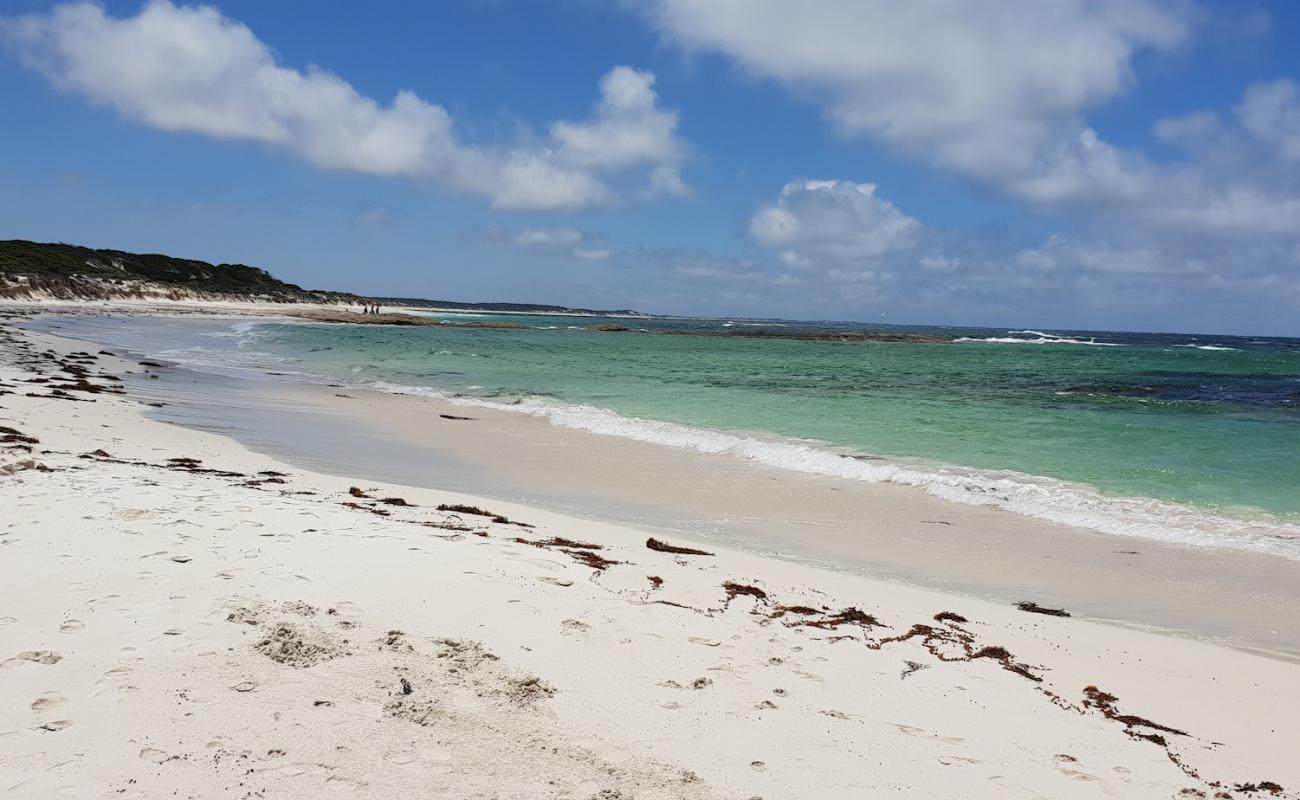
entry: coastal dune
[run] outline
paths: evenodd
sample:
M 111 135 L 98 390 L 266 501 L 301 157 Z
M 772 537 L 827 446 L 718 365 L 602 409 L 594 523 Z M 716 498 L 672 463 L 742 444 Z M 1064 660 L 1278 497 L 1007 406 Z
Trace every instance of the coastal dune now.
M 497 500 L 307 471 L 251 451 L 231 440 L 150 420 L 121 379 L 152 367 L 64 339 L 22 331 L 10 318 L 0 329 L 0 696 L 0 786 L 12 797 L 255 797 L 854 798 L 888 792 L 931 797 L 1294 797 L 1300 774 L 1292 749 L 1300 737 L 1300 665 L 1205 643 L 833 572 Z

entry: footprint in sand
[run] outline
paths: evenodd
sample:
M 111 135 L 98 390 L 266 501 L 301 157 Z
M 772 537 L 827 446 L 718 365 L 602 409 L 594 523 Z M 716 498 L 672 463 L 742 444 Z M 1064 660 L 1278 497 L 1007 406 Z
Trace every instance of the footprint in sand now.
M 23 660 L 45 665 L 52 665 L 57 663 L 63 658 L 60 654 L 50 651 L 27 651 L 18 654 L 17 658 Z
M 150 747 L 142 749 L 138 756 L 142 759 L 157 764 L 163 763 L 171 758 L 169 754 L 162 750 Z
M 69 619 L 60 625 L 59 631 L 66 634 L 79 632 L 83 630 L 85 626 L 82 621 L 74 619 Z
M 57 720 L 55 721 L 47 722 L 37 726 L 38 729 L 50 732 L 57 732 L 65 729 L 69 727 L 73 724 L 71 720 Z
M 695 644 L 710 647 L 717 647 L 721 645 L 719 640 L 695 636 L 688 637 L 688 642 Z
M 565 619 L 560 624 L 562 634 L 569 635 L 585 633 L 591 631 L 591 626 L 584 622 L 574 619 Z
M 10 616 L 0 617 L 0 625 L 8 625 L 17 623 L 17 618 Z
M 61 706 L 66 702 L 66 698 L 57 692 L 50 691 L 43 693 L 30 703 L 30 708 L 34 711 L 40 713 L 53 710 Z
M 327 610 L 327 615 L 334 618 L 339 623 L 341 627 L 350 628 L 356 626 L 357 622 L 363 615 L 361 610 L 353 603 L 349 601 L 343 601 L 332 605 Z

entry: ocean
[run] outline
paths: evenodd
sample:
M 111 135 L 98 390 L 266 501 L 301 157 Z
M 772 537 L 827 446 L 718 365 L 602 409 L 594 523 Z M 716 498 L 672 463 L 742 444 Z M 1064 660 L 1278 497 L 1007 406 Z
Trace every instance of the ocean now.
M 894 326 L 751 320 L 608 319 L 559 316 L 446 314 L 448 320 L 518 323 L 519 329 L 368 326 L 154 317 L 83 317 L 48 320 L 66 333 L 202 371 L 262 380 L 307 381 L 452 398 L 467 405 L 484 404 L 546 418 L 556 425 L 759 461 L 771 466 L 852 480 L 897 482 L 955 502 L 998 506 L 1014 512 L 1105 533 L 1270 553 L 1300 560 L 1300 340 L 1283 338 Z M 784 338 L 828 330 L 942 337 L 944 342 L 811 342 Z M 588 330 L 599 323 L 624 325 L 626 333 Z

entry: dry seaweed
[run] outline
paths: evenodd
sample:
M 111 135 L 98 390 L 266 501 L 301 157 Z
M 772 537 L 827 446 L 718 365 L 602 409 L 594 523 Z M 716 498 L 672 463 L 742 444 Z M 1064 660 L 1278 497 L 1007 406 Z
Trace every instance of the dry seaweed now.
M 526 528 L 533 528 L 531 524 L 513 521 L 505 516 L 474 506 L 462 504 L 441 504 L 435 509 L 439 511 L 489 517 L 494 523 L 515 525 Z
M 764 603 L 768 602 L 768 596 L 765 591 L 755 586 L 728 581 L 722 584 L 726 594 L 725 609 L 736 597 L 743 596 L 747 596 L 752 597 L 756 600 Z
M 1055 609 L 1041 606 L 1034 602 L 1030 601 L 1022 601 L 1015 604 L 1018 609 L 1025 612 L 1060 617 L 1070 617 L 1071 614 L 1062 609 Z
M 674 554 L 708 556 L 713 556 L 713 553 L 693 548 L 672 545 L 652 537 L 647 539 L 645 546 L 649 549 L 654 551 Z

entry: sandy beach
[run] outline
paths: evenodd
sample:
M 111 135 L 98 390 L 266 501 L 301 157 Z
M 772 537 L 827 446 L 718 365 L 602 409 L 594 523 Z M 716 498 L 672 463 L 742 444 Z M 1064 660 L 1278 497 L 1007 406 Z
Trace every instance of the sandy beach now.
M 1300 666 L 1289 660 L 1182 636 L 1018 610 L 1011 603 L 847 573 L 496 498 L 306 469 L 255 452 L 229 438 L 149 419 L 151 408 L 118 386 L 152 368 L 61 338 L 22 331 L 9 318 L 0 341 L 0 580 L 5 588 L 0 616 L 0 788 L 11 797 L 263 797 L 848 798 L 888 791 L 926 797 L 1236 797 L 1290 795 L 1300 778 L 1293 750 L 1300 737 Z

